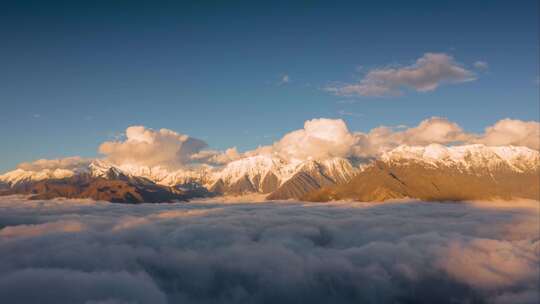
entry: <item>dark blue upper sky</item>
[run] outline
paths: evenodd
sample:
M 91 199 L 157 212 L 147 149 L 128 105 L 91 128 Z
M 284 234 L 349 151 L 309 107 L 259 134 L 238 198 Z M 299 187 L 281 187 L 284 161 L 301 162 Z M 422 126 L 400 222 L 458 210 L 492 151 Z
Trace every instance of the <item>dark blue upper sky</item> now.
M 0 154 L 0 172 L 26 160 L 74 155 L 94 156 L 98 145 L 131 125 L 138 124 L 153 128 L 167 128 L 206 140 L 214 148 L 220 149 L 234 145 L 243 150 L 270 143 L 286 132 L 300 128 L 305 120 L 318 117 L 344 118 L 351 130 L 367 130 L 380 125 L 413 125 L 430 116 L 445 116 L 471 131 L 478 131 L 504 117 L 538 121 L 539 1 L 272 1 L 262 4 L 258 1 L 169 1 L 13 1 L 0 3 L 0 140 L 3 144 Z M 367 70 L 398 64 L 408 66 L 427 52 L 446 53 L 477 74 L 478 80 L 452 85 L 441 86 L 430 92 L 407 91 L 402 96 L 389 98 L 336 96 L 322 89 L 333 82 L 352 83 L 361 78 Z M 486 71 L 473 70 L 475 61 L 485 61 L 490 66 Z M 284 75 L 288 75 L 289 82 L 279 84 Z

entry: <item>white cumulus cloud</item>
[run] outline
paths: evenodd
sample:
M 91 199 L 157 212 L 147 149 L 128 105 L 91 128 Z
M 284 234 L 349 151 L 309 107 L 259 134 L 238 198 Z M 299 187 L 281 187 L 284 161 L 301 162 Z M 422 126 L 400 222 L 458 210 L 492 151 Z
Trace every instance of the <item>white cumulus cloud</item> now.
M 303 129 L 296 130 L 286 134 L 281 139 L 270 146 L 260 148 L 255 151 L 247 154 L 260 153 L 273 153 L 291 161 L 302 160 L 313 158 L 318 159 L 332 157 L 342 157 L 350 154 L 351 150 L 354 145 L 356 140 L 353 134 L 349 131 L 345 122 L 340 119 L 332 119 L 321 118 L 305 121 Z
M 204 150 L 192 155 L 191 159 L 200 163 L 205 163 L 213 165 L 223 165 L 235 160 L 240 159 L 242 156 L 238 151 L 236 147 L 232 147 L 225 150 L 226 151 L 208 150 Z
M 79 167 L 88 165 L 92 160 L 75 156 L 73 157 L 69 157 L 57 159 L 41 159 L 31 162 L 26 162 L 20 163 L 17 167 L 24 170 L 31 171 L 38 171 L 48 169 L 50 170 L 61 169 L 71 170 L 79 168 Z
M 132 164 L 148 166 L 161 166 L 173 168 L 179 168 L 191 161 L 191 156 L 199 152 L 208 145 L 204 141 L 166 129 L 154 130 L 141 126 L 131 126 L 126 129 L 125 140 L 111 141 L 105 142 L 99 146 L 99 152 L 105 155 L 107 159 L 116 164 Z
M 475 140 L 473 141 L 489 145 L 507 145 L 526 146 L 533 149 L 540 150 L 540 123 L 535 121 L 526 121 L 510 119 L 504 119 L 485 129 L 485 133 Z
M 480 143 L 491 146 L 508 145 L 525 146 L 536 150 L 540 149 L 540 126 L 539 122 L 504 119 L 486 128 L 485 133 L 477 134 L 465 131 L 461 126 L 443 117 L 431 117 L 420 122 L 417 126 L 409 127 L 400 126 L 396 127 L 382 126 L 374 128 L 366 132 L 351 132 L 343 120 L 322 118 L 305 121 L 303 129 L 296 130 L 286 134 L 272 145 L 260 147 L 255 150 L 246 152 L 245 155 L 268 154 L 277 155 L 287 160 L 292 161 L 311 159 L 321 159 L 333 157 L 363 157 L 372 158 L 401 145 L 427 146 L 434 143 L 446 145 L 454 145 Z
M 384 152 L 403 144 L 410 145 L 428 145 L 434 143 L 442 144 L 463 143 L 470 139 L 471 135 L 467 134 L 459 125 L 445 118 L 437 117 L 431 117 L 420 122 L 417 126 L 409 128 L 400 128 L 384 126 L 375 128 L 366 133 L 360 132 L 355 133 L 355 136 L 360 139 L 355 147 L 355 152 L 356 156 L 367 157 L 375 157 Z
M 445 118 L 433 117 L 423 121 L 417 126 L 409 128 L 398 128 L 382 126 L 373 129 L 367 132 L 351 132 L 344 121 L 340 119 L 332 119 L 320 118 L 306 121 L 303 129 L 296 130 L 286 134 L 271 146 L 264 146 L 252 151 L 246 152 L 246 155 L 263 154 L 275 154 L 287 160 L 292 161 L 311 159 L 321 159 L 333 157 L 348 157 L 352 156 L 363 157 L 375 157 L 384 152 L 403 144 L 414 145 L 427 145 L 433 143 L 446 144 L 466 142 L 473 136 L 465 132 L 459 125 Z

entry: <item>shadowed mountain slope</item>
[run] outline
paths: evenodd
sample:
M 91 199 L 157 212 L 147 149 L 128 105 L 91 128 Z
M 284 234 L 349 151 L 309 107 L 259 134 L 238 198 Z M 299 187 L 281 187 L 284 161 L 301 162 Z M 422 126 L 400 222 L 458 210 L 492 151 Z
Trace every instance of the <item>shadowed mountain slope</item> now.
M 404 148 L 386 154 L 379 160 L 367 167 L 348 182 L 344 184 L 325 187 L 305 195 L 302 199 L 313 201 L 345 200 L 372 201 L 380 201 L 403 198 L 414 198 L 424 200 L 450 200 L 455 201 L 481 199 L 503 199 L 507 200 L 517 198 L 540 199 L 540 176 L 538 152 L 528 149 L 517 150 L 513 151 L 476 146 L 467 151 L 454 151 L 439 147 L 426 148 L 422 151 L 411 151 Z

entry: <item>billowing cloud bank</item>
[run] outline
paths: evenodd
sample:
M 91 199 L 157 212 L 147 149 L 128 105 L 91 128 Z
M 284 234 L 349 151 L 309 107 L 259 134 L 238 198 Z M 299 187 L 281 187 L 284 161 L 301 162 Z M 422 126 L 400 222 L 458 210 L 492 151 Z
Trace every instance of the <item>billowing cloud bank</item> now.
M 359 138 L 355 151 L 358 156 L 369 156 L 374 157 L 382 153 L 392 149 L 400 145 L 416 145 L 425 146 L 433 143 L 444 144 L 453 144 L 466 143 L 473 138 L 473 135 L 465 132 L 459 125 L 444 118 L 437 117 L 433 117 L 419 122 L 419 125 L 411 128 L 399 129 L 383 126 L 373 129 L 366 133 L 358 132 L 355 135 Z
M 51 170 L 60 169 L 65 169 L 70 170 L 75 169 L 81 166 L 87 165 L 93 160 L 80 157 L 77 156 L 73 157 L 69 157 L 58 159 L 41 159 L 31 162 L 26 162 L 18 164 L 18 168 L 29 171 Z
M 342 96 L 390 96 L 401 95 L 404 88 L 412 89 L 421 92 L 425 92 L 434 90 L 441 85 L 447 83 L 460 83 L 475 80 L 476 77 L 474 73 L 455 61 L 453 57 L 444 53 L 427 53 L 416 60 L 415 64 L 409 66 L 394 68 L 378 68 L 368 71 L 364 77 L 358 83 L 327 87 L 326 90 Z M 480 64 L 487 69 L 487 63 L 483 62 Z M 478 61 L 475 66 L 479 65 Z
M 540 150 L 540 123 L 533 121 L 525 121 L 508 119 L 504 119 L 499 121 L 493 126 L 486 128 L 485 132 L 483 135 L 476 139 L 476 142 L 482 143 L 488 145 L 519 145 L 526 146 L 533 149 Z
M 539 266 L 538 202 L 513 202 L 509 205 L 487 204 L 454 204 L 411 202 L 380 204 L 344 203 L 304 205 L 299 203 L 220 204 L 206 203 L 132 206 L 80 201 L 26 201 L 20 198 L 4 197 L 0 202 L 0 298 L 7 303 L 351 303 L 538 303 Z
M 99 148 L 99 152 L 105 155 L 113 162 L 119 164 L 133 164 L 151 166 L 155 166 L 160 165 L 173 168 L 177 168 L 191 161 L 191 156 L 206 147 L 207 145 L 204 141 L 166 129 L 154 130 L 145 128 L 144 126 L 132 126 L 126 129 L 124 141 L 111 141 L 103 143 Z
M 263 153 L 277 154 L 286 159 L 292 160 L 319 159 L 330 157 L 375 157 L 400 145 L 415 145 L 424 146 L 434 143 L 449 145 L 454 144 L 461 144 L 482 143 L 488 145 L 508 145 L 525 146 L 535 149 L 540 149 L 540 123 L 533 121 L 527 121 L 504 119 L 487 128 L 483 134 L 477 134 L 466 132 L 456 123 L 440 117 L 431 117 L 420 122 L 417 126 L 408 128 L 398 128 L 383 126 L 375 128 L 367 132 L 351 132 L 342 119 L 314 119 L 305 122 L 304 128 L 289 133 L 271 146 L 264 146 L 254 151 L 246 152 L 247 156 Z
M 417 126 L 405 127 L 380 126 L 365 132 L 352 132 L 342 119 L 319 118 L 306 121 L 303 128 L 288 133 L 271 145 L 263 146 L 251 151 L 240 152 L 234 147 L 221 151 L 208 149 L 205 141 L 166 129 L 155 130 L 140 126 L 133 126 L 126 129 L 125 138 L 115 141 L 107 141 L 100 145 L 99 152 L 109 161 L 117 165 L 131 165 L 152 167 L 159 166 L 165 169 L 175 170 L 182 167 L 203 165 L 220 166 L 245 157 L 264 154 L 278 156 L 287 161 L 300 161 L 310 159 L 322 159 L 332 157 L 374 158 L 400 145 L 413 145 L 424 146 L 434 143 L 446 145 L 472 144 L 525 146 L 540 151 L 540 123 L 536 121 L 526 121 L 510 119 L 503 119 L 488 127 L 480 134 L 468 132 L 456 123 L 442 117 L 431 117 L 420 122 Z M 44 169 L 71 169 L 88 164 L 91 160 L 78 157 L 71 157 L 62 159 L 50 160 L 43 159 L 30 163 L 21 163 L 18 168 L 31 171 L 38 171 Z
M 252 155 L 269 153 L 276 154 L 287 160 L 292 160 L 321 159 L 331 157 L 341 157 L 345 155 L 350 155 L 356 142 L 356 138 L 348 129 L 344 121 L 339 119 L 328 119 L 323 118 L 305 121 L 304 128 L 286 134 L 278 141 L 272 145 L 261 147 L 255 151 L 251 151 L 245 154 Z

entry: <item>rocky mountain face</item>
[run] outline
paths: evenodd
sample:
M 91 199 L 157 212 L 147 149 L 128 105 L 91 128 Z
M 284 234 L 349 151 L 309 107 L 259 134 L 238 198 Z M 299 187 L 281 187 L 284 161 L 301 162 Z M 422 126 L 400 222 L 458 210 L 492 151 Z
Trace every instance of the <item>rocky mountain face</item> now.
M 307 194 L 324 187 L 346 183 L 351 180 L 356 173 L 357 169 L 347 160 L 339 158 L 335 158 L 322 161 L 316 161 L 310 160 L 299 165 L 295 173 L 289 178 L 283 181 L 280 186 L 267 196 L 268 199 L 275 200 L 289 199 L 291 198 L 300 199 Z
M 194 169 L 182 169 L 172 172 L 168 172 L 158 167 L 150 168 L 132 167 L 124 166 L 119 168 L 133 175 L 145 177 L 159 184 L 182 189 L 206 189 L 211 195 L 241 195 L 251 193 L 267 194 L 268 199 L 297 199 L 309 192 L 325 186 L 339 184 L 349 181 L 357 171 L 348 159 L 336 158 L 324 160 L 312 160 L 290 163 L 280 158 L 268 155 L 257 155 L 234 161 L 221 168 L 202 167 Z
M 386 153 L 378 160 L 366 167 L 348 182 L 340 185 L 330 186 L 308 193 L 302 199 L 313 201 L 346 200 L 371 201 L 382 201 L 391 199 L 410 198 L 425 200 L 447 200 L 454 201 L 478 199 L 512 199 L 517 198 L 540 199 L 540 159 L 538 151 L 522 147 L 488 147 L 481 145 L 473 145 L 453 147 L 446 147 L 438 145 L 431 145 L 426 147 L 413 147 L 403 146 Z
M 209 190 L 217 193 L 232 194 L 239 194 L 253 192 L 268 194 L 267 199 L 272 200 L 299 199 L 308 193 L 326 186 L 339 184 L 347 182 L 354 176 L 357 170 L 349 160 L 341 158 L 333 158 L 325 160 L 310 160 L 291 164 L 279 159 L 261 156 L 239 160 L 228 165 L 217 176 L 216 181 Z
M 81 175 L 60 180 L 44 180 L 31 185 L 27 192 L 22 192 L 31 194 L 31 199 L 49 199 L 58 197 L 73 198 L 88 198 L 105 201 L 121 203 L 130 203 L 134 204 L 141 203 L 156 203 L 180 201 L 186 201 L 191 198 L 188 194 L 180 191 L 151 183 L 140 184 L 134 183 L 128 180 L 116 179 L 92 178 L 86 175 Z
M 15 170 L 0 176 L 0 193 L 7 194 L 17 193 L 24 194 L 32 194 L 32 198 L 73 197 L 86 197 L 117 202 L 151 202 L 168 201 L 176 199 L 183 200 L 191 198 L 218 195 L 241 195 L 251 193 L 268 194 L 269 199 L 282 199 L 299 198 L 309 192 L 325 186 L 346 182 L 355 175 L 355 169 L 347 159 L 332 159 L 321 161 L 310 161 L 295 163 L 288 163 L 279 158 L 259 155 L 232 162 L 222 168 L 201 167 L 180 169 L 172 172 L 159 167 L 115 166 L 103 161 L 96 160 L 87 166 L 69 170 L 65 169 L 45 169 L 37 171 Z M 109 191 L 114 188 L 114 192 Z M 122 199 L 122 195 L 127 197 Z
M 295 166 L 288 163 L 283 160 L 269 156 L 260 155 L 244 158 L 227 164 L 224 168 L 213 175 L 213 181 L 210 187 L 210 191 L 222 194 L 239 194 L 256 192 L 261 193 L 270 193 L 276 190 L 282 182 L 290 177 L 295 172 Z
M 180 201 L 185 201 L 192 197 L 191 193 L 160 185 L 146 178 L 127 174 L 117 168 L 108 166 L 100 162 L 94 162 L 84 169 L 72 171 L 45 170 L 36 172 L 28 171 L 19 169 L 0 176 L 4 188 L 0 190 L 0 194 L 29 194 L 31 199 L 50 199 L 59 197 L 72 198 L 86 198 L 121 203 L 154 203 Z
M 266 194 L 269 200 L 299 199 L 315 201 L 325 201 L 339 199 L 351 199 L 365 201 L 381 201 L 400 198 L 415 198 L 429 200 L 506 199 L 517 197 L 539 199 L 540 190 L 539 169 L 540 161 L 539 152 L 523 147 L 489 147 L 481 145 L 472 145 L 449 147 L 438 145 L 431 145 L 424 147 L 401 146 L 384 154 L 378 159 L 360 168 L 347 159 L 337 158 L 291 162 L 269 155 L 247 157 L 230 163 L 223 167 L 210 167 L 184 168 L 172 172 L 160 167 L 116 166 L 97 160 L 79 168 L 71 169 L 45 169 L 37 171 L 15 170 L 0 176 L 0 194 L 10 194 L 14 193 L 29 194 L 34 198 L 71 197 L 84 197 L 122 203 L 164 202 L 216 195 L 241 195 L 251 193 Z
M 122 166 L 117 168 L 134 176 L 141 176 L 153 181 L 158 184 L 183 190 L 194 190 L 205 191 L 210 195 L 241 195 L 249 193 L 256 193 L 267 194 L 269 199 L 284 199 L 299 198 L 310 191 L 328 185 L 332 185 L 346 182 L 350 180 L 356 171 L 350 161 L 340 158 L 336 158 L 319 161 L 312 160 L 290 163 L 280 158 L 268 155 L 257 155 L 234 161 L 221 168 L 204 167 L 179 169 L 171 172 L 159 167 L 147 168 L 149 167 Z M 308 176 L 310 183 L 302 183 L 302 176 Z

